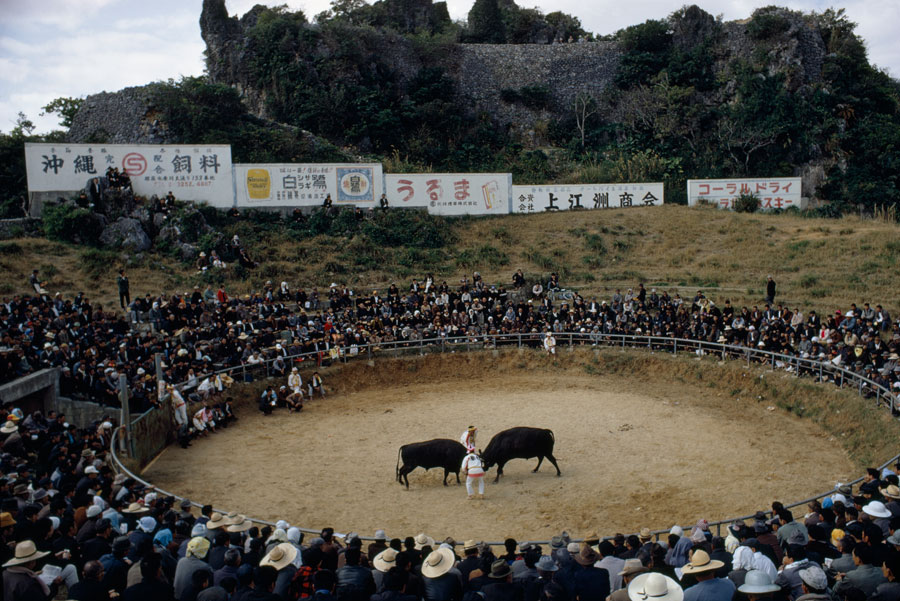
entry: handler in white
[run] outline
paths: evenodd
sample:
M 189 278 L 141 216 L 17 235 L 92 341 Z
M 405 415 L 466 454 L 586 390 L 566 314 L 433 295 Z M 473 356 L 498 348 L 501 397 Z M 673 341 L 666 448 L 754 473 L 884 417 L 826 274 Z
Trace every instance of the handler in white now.
M 293 367 L 291 373 L 288 378 L 288 387 L 292 393 L 296 393 L 302 395 L 302 379 L 300 375 L 297 367 Z
M 186 404 L 181 394 L 173 385 L 169 384 L 166 388 L 170 395 L 173 404 L 175 421 L 178 426 L 181 426 L 188 423 Z
M 471 448 L 462 463 L 462 469 L 466 474 L 466 487 L 469 501 L 475 498 L 474 487 L 476 481 L 478 484 L 478 499 L 484 500 L 484 472 L 481 458 L 474 452 Z
M 476 439 L 477 428 L 474 426 L 469 426 L 467 430 L 463 432 L 460 438 L 460 443 L 466 448 L 467 452 L 471 453 L 475 451 L 476 445 L 475 441 Z
M 549 355 L 555 355 L 556 341 L 555 337 L 553 336 L 552 332 L 547 332 L 544 339 L 543 344 L 545 349 Z

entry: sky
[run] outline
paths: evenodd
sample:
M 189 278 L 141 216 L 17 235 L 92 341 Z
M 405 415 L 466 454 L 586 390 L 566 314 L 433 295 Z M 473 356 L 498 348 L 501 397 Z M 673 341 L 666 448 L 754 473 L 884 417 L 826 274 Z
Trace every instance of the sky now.
M 10 132 L 20 111 L 36 124 L 38 134 L 59 128 L 58 117 L 50 115 L 41 116 L 42 107 L 57 97 L 79 97 L 159 81 L 204 73 L 203 45 L 198 22 L 203 0 L 0 0 L 0 132 Z M 830 7 L 844 8 L 849 19 L 858 24 L 857 32 L 866 42 L 871 62 L 900 78 L 900 38 L 894 29 L 900 20 L 900 3 L 896 0 L 848 0 L 839 6 L 817 0 L 792 0 L 777 3 L 802 12 L 822 11 Z M 603 35 L 652 18 L 663 18 L 686 4 L 685 0 L 638 0 L 627 2 L 604 0 L 516 0 L 521 7 L 537 7 L 545 13 L 560 10 L 578 17 L 586 30 Z M 730 20 L 748 18 L 754 9 L 777 2 L 773 0 L 705 0 L 696 3 L 707 12 Z M 303 10 L 309 19 L 329 7 L 329 0 L 226 0 L 229 15 L 242 15 L 256 3 L 287 4 L 290 8 Z M 447 0 L 452 19 L 464 19 L 474 0 Z

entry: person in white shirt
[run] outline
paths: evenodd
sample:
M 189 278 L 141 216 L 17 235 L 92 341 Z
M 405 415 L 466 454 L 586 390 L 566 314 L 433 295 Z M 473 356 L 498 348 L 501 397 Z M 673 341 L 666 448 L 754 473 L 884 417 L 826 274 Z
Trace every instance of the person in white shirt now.
M 463 460 L 461 468 L 466 474 L 466 487 L 468 495 L 467 499 L 471 500 L 475 498 L 475 485 L 477 482 L 478 488 L 478 494 L 477 499 L 484 500 L 484 471 L 481 458 L 473 451 L 470 451 Z
M 548 353 L 548 355 L 555 355 L 556 341 L 555 337 L 553 336 L 552 332 L 547 332 L 545 336 L 543 344 L 545 349 Z
M 302 396 L 302 379 L 300 375 L 297 367 L 293 367 L 290 376 L 289 374 L 287 385 L 291 392 L 299 394 Z
M 176 423 L 179 427 L 188 423 L 186 408 L 186 404 L 181 394 L 172 384 L 165 386 L 170 395 L 173 406 L 175 419 Z

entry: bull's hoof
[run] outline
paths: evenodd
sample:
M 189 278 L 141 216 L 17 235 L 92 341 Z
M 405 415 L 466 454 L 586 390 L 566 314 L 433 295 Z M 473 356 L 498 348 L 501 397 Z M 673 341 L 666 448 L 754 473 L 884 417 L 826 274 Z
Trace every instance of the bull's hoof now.
M 532 470 L 532 473 L 537 473 L 538 471 L 538 469 L 536 468 Z

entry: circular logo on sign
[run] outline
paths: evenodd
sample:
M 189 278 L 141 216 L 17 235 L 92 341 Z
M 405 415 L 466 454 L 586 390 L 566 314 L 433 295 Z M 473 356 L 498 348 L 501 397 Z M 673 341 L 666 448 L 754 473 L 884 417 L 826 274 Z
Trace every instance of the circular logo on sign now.
M 129 176 L 139 176 L 143 174 L 147 167 L 147 161 L 140 153 L 128 153 L 123 159 L 123 168 Z
M 344 194 L 350 197 L 359 197 L 366 196 L 370 191 L 370 183 L 366 174 L 355 171 L 344 174 L 341 178 L 340 187 Z

